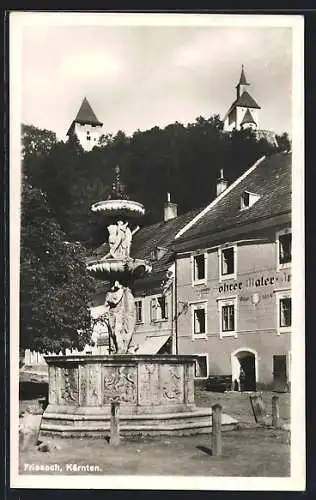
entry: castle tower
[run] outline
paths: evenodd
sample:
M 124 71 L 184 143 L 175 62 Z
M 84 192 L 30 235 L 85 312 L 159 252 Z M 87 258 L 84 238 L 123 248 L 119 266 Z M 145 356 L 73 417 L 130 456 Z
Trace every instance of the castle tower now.
M 244 69 L 244 66 L 242 65 L 241 75 L 238 83 L 236 87 L 237 94 L 235 100 L 230 107 L 224 118 L 224 131 L 231 131 L 234 129 L 238 130 L 248 128 L 255 130 L 259 129 L 259 111 L 261 108 L 248 92 L 250 84 L 247 80 Z
M 76 135 L 82 147 L 87 151 L 91 151 L 93 147 L 98 145 L 99 139 L 102 133 L 102 128 L 103 124 L 97 118 L 93 110 L 85 96 L 76 117 L 73 121 L 66 135 L 69 137 Z

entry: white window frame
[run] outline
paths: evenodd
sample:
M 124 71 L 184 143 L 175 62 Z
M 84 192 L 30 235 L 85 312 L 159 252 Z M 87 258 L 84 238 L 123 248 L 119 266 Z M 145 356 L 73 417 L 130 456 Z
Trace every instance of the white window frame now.
M 218 250 L 218 254 L 219 276 L 219 281 L 221 282 L 227 280 L 233 279 L 236 280 L 237 278 L 237 245 L 236 243 L 234 244 L 228 244 L 219 248 Z M 234 270 L 234 272 L 230 274 L 222 274 L 222 266 L 223 252 L 228 249 L 231 249 L 229 248 L 233 248 Z
M 209 376 L 209 360 L 208 353 L 195 353 L 194 356 L 201 357 L 207 358 L 206 359 L 206 376 L 203 377 L 199 376 L 195 376 L 195 370 L 194 373 L 194 379 L 197 380 L 206 380 Z M 196 364 L 196 361 L 195 362 Z
M 167 298 L 166 295 L 158 294 L 160 295 L 152 296 L 151 295 L 150 304 L 150 308 L 151 322 L 154 323 L 167 322 L 169 317 L 168 304 Z M 158 301 L 158 299 L 164 297 L 165 302 L 165 306 L 167 314 L 167 317 L 165 318 L 158 318 L 153 316 L 153 307 L 159 308 L 158 307 L 160 306 L 153 306 L 153 302 L 155 301 L 157 305 Z
M 285 289 L 287 290 L 283 290 L 275 291 L 276 297 L 276 330 L 278 335 L 280 335 L 284 333 L 290 333 L 292 329 L 292 324 L 289 326 L 283 326 L 285 327 L 280 326 L 280 301 L 283 299 L 290 298 L 291 300 L 291 310 L 292 308 L 292 298 L 291 289 Z M 291 321 L 292 319 L 292 309 L 291 311 Z
M 277 269 L 278 271 L 281 270 L 291 267 L 292 261 L 292 259 L 290 262 L 281 264 L 279 259 L 280 255 L 280 239 L 279 241 L 280 236 L 287 234 L 291 234 L 292 237 L 292 232 L 291 228 L 286 228 L 282 230 L 281 230 L 276 233 L 276 253 L 277 265 Z
M 249 191 L 246 190 L 242 193 L 241 198 L 240 210 L 247 210 L 253 206 L 260 198 L 260 195 L 253 193 Z M 249 196 L 249 205 L 247 206 L 244 205 L 243 196 L 246 194 L 250 195 Z
M 207 263 L 208 261 L 207 256 L 207 252 L 197 252 L 191 255 L 191 264 L 192 282 L 192 286 L 194 286 L 207 283 Z M 205 274 L 203 279 L 196 280 L 195 277 L 195 257 L 197 257 L 201 255 L 205 256 L 204 257 L 204 264 Z
M 144 324 L 144 301 L 142 299 L 138 298 L 135 299 L 136 318 L 136 325 Z M 137 318 L 137 307 L 136 303 L 139 302 L 141 305 L 141 317 L 142 317 L 141 321 L 138 321 Z
M 219 322 L 219 329 L 220 337 L 221 339 L 225 337 L 233 337 L 237 338 L 237 334 L 238 330 L 237 328 L 238 308 L 238 303 L 237 296 L 232 296 L 230 297 L 222 298 L 217 300 L 218 304 Z M 222 310 L 224 306 L 228 306 L 233 304 L 234 308 L 234 330 L 228 331 L 223 331 L 223 316 L 222 318 L 223 313 Z
M 207 339 L 208 321 L 207 307 L 208 305 L 207 301 L 203 300 L 192 302 L 190 303 L 191 309 L 191 324 L 192 340 L 203 339 Z M 195 311 L 199 309 L 204 309 L 205 315 L 205 332 L 201 333 L 195 333 Z

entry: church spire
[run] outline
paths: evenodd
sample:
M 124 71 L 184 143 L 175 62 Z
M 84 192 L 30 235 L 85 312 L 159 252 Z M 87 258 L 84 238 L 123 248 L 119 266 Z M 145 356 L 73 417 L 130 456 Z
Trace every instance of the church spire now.
M 242 68 L 240 77 L 239 82 L 236 87 L 237 91 L 237 99 L 241 98 L 240 97 L 246 89 L 246 87 L 250 85 L 247 81 L 245 74 L 244 67 L 244 65 L 242 65 Z

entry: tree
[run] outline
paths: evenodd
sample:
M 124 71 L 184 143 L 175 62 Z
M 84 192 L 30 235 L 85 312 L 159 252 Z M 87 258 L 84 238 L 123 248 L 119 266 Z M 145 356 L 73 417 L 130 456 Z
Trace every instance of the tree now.
M 94 291 L 94 281 L 87 273 L 85 262 L 85 252 L 81 245 L 66 241 L 65 235 L 54 218 L 47 202 L 46 195 L 39 189 L 32 187 L 24 177 L 22 189 L 21 232 L 20 298 L 20 349 L 28 348 L 42 352 L 64 352 L 68 348 L 74 348 L 83 349 L 86 344 L 90 342 L 92 331 L 89 303 L 91 296 Z
M 57 220 L 68 239 L 74 241 L 78 240 L 87 247 L 94 247 L 104 241 L 105 221 L 91 212 L 91 204 L 108 198 L 111 189 L 114 167 L 119 164 L 122 182 L 126 184 L 129 197 L 145 204 L 146 214 L 142 222 L 146 225 L 163 220 L 163 207 L 168 192 L 177 204 L 179 214 L 208 204 L 216 195 L 216 182 L 221 169 L 224 169 L 224 175 L 230 184 L 262 156 L 281 150 L 286 150 L 290 145 L 286 134 L 280 136 L 278 149 L 264 135 L 259 139 L 256 133 L 248 129 L 229 132 L 223 132 L 223 122 L 217 114 L 207 117 L 199 116 L 193 123 L 185 125 L 176 122 L 163 128 L 157 126 L 145 131 L 137 130 L 130 138 L 122 131 L 118 131 L 116 135 L 107 135 L 102 137 L 98 146 L 88 152 L 84 151 L 75 137 L 69 139 L 66 143 L 58 142 L 48 153 L 41 156 L 29 155 L 24 161 L 24 169 L 33 185 L 43 190 L 47 195 L 48 202 Z
M 55 133 L 49 130 L 44 129 L 40 129 L 32 125 L 22 124 L 22 157 L 24 158 L 31 155 L 41 156 L 42 157 L 50 152 L 57 142 L 57 138 Z
M 290 151 L 291 149 L 291 142 L 289 138 L 288 133 L 285 132 L 279 136 L 278 134 L 276 137 L 280 151 Z

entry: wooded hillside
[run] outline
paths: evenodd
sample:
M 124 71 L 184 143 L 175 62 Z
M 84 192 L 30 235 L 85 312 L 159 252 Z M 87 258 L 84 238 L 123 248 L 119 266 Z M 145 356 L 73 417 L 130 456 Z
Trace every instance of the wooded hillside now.
M 23 150 L 23 170 L 30 183 L 47 194 L 47 201 L 62 229 L 70 240 L 79 241 L 87 247 L 95 246 L 106 240 L 105 222 L 99 214 L 95 215 L 90 209 L 92 204 L 108 197 L 112 183 L 114 167 L 119 164 L 121 171 L 121 180 L 126 184 L 130 198 L 142 202 L 148 211 L 143 224 L 156 222 L 163 219 L 163 205 L 169 191 L 172 201 L 178 203 L 178 214 L 183 213 L 193 208 L 202 207 L 209 203 L 215 196 L 217 179 L 220 169 L 224 169 L 224 175 L 230 183 L 253 164 L 261 155 L 273 153 L 277 149 L 263 139 L 257 141 L 253 131 L 235 131 L 229 134 L 223 132 L 223 123 L 216 114 L 207 119 L 200 117 L 186 126 L 176 122 L 167 126 L 163 129 L 156 127 L 146 131 L 137 131 L 130 137 L 120 131 L 114 136 L 102 136 L 99 146 L 94 148 L 91 152 L 84 152 L 77 140 L 59 142 L 53 132 L 26 125 L 22 126 Z M 279 150 L 285 150 L 291 147 L 286 133 L 278 137 Z

